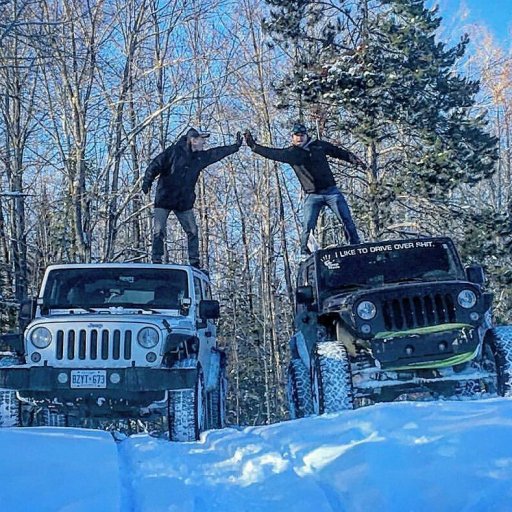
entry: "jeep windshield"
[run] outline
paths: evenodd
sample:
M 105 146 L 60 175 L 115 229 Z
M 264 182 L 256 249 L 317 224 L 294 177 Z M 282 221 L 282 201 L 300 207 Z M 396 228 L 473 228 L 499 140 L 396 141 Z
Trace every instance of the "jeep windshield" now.
M 51 270 L 46 281 L 43 297 L 43 307 L 59 309 L 84 308 L 82 309 L 119 307 L 149 309 L 180 309 L 183 297 L 189 297 L 187 272 L 177 269 L 160 269 L 120 267 L 94 267 L 82 268 L 63 268 Z
M 358 287 L 378 286 L 389 283 L 408 283 L 444 280 L 465 279 L 464 271 L 452 244 L 449 240 L 410 240 L 390 241 L 318 251 L 319 287 L 322 291 L 327 290 L 352 289 Z

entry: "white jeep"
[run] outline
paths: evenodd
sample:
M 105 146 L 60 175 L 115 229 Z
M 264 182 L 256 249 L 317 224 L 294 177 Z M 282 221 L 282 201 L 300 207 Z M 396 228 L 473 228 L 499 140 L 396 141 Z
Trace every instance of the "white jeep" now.
M 20 317 L 25 324 L 19 335 L 5 335 L 0 346 L 0 426 L 30 425 L 36 421 L 40 424 L 58 426 L 81 425 L 92 419 L 106 421 L 121 418 L 154 421 L 167 431 L 172 441 L 198 440 L 200 432 L 208 428 L 222 428 L 225 421 L 225 356 L 216 346 L 216 327 L 213 321 L 219 317 L 219 303 L 211 298 L 210 281 L 205 273 L 190 266 L 159 264 L 106 263 L 102 264 L 71 264 L 50 266 L 45 272 L 39 296 L 23 305 Z

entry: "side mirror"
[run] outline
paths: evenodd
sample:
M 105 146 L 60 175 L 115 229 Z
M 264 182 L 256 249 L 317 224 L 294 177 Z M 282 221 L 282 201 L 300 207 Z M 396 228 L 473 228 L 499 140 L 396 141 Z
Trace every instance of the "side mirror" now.
M 216 300 L 201 300 L 199 304 L 199 317 L 204 320 L 211 319 L 216 319 L 220 317 L 220 303 Z
M 466 268 L 466 274 L 468 281 L 479 285 L 483 285 L 485 281 L 485 274 L 482 266 L 478 265 L 473 265 L 475 266 L 470 266 Z
M 24 350 L 23 333 L 8 333 L 6 334 L 0 334 L 0 351 L 9 352 L 16 352 L 19 354 L 23 354 Z
M 309 285 L 307 286 L 299 286 L 296 291 L 296 298 L 297 304 L 303 304 L 308 305 L 313 303 L 314 301 L 313 287 Z
M 23 332 L 25 328 L 32 320 L 35 316 L 36 309 L 37 305 L 37 301 L 35 298 L 31 298 L 22 301 L 20 305 L 19 315 L 19 319 L 20 331 Z

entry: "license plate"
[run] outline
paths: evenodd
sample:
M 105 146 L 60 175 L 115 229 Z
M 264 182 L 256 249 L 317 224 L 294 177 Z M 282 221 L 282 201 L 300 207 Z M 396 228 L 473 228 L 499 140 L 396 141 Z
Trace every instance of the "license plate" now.
M 71 370 L 71 379 L 70 388 L 106 388 L 106 370 Z

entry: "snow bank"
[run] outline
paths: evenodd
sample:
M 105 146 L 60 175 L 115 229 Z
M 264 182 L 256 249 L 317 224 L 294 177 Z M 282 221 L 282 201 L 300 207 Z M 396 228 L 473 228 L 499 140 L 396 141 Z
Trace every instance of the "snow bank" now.
M 511 511 L 512 504 L 512 401 L 498 399 L 478 402 L 403 403 L 385 404 L 329 416 L 310 418 L 268 426 L 206 433 L 201 442 L 178 445 L 137 435 L 125 441 L 121 448 L 129 464 L 137 511 L 177 511 L 270 512 L 285 510 L 296 512 L 369 511 Z
M 119 512 L 121 494 L 117 448 L 109 433 L 83 429 L 70 429 L 47 427 L 0 430 L 0 510 L 7 512 Z
M 266 426 L 208 432 L 196 443 L 173 443 L 143 435 L 134 436 L 116 444 L 109 434 L 79 429 L 5 429 L 0 431 L 0 511 L 18 511 L 181 512 L 343 512 L 462 511 L 466 512 L 511 511 L 512 504 L 512 400 L 493 399 L 484 401 L 404 403 L 384 404 L 328 416 L 309 418 Z

